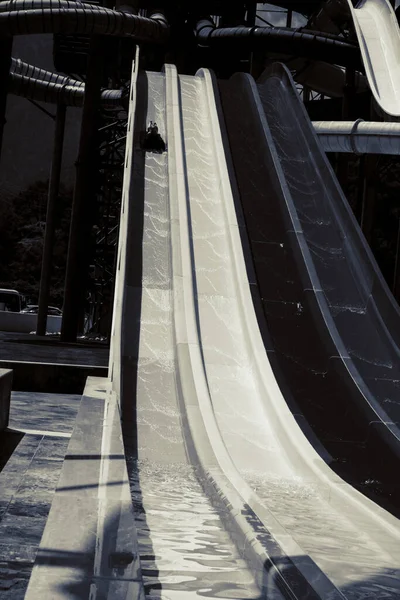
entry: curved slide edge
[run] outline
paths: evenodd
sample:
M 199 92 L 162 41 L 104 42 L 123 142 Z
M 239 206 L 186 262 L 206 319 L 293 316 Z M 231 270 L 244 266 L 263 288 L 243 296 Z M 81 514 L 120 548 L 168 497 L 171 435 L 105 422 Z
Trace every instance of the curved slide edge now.
M 166 64 L 167 132 L 169 159 L 169 173 L 171 208 L 173 281 L 175 338 L 178 364 L 177 374 L 178 388 L 187 452 L 192 463 L 197 466 L 203 484 L 208 494 L 219 497 L 228 509 L 232 519 L 229 527 L 255 570 L 256 581 L 260 587 L 272 592 L 277 587 L 285 598 L 327 598 L 339 599 L 344 597 L 324 575 L 311 559 L 307 559 L 300 548 L 266 509 L 259 504 L 254 493 L 241 477 L 233 464 L 221 438 L 212 407 L 204 368 L 196 318 L 190 224 L 188 210 L 189 196 L 186 182 L 180 97 L 178 76 L 175 67 Z M 206 70 L 197 74 L 205 79 L 209 105 L 213 102 L 214 89 L 210 75 Z M 210 116 L 215 124 L 214 131 L 220 131 L 216 113 Z M 226 175 L 222 180 L 222 189 L 228 190 L 229 180 Z M 223 160 L 223 149 L 220 141 L 219 160 Z M 301 561 L 295 564 L 294 557 L 301 557 Z
M 282 64 L 277 63 L 271 68 L 270 76 L 277 76 L 286 90 L 287 99 L 301 124 L 303 134 L 307 140 L 316 168 L 325 171 L 330 180 L 334 215 L 341 228 L 346 250 L 346 255 L 357 275 L 357 282 L 363 294 L 368 300 L 370 321 L 386 340 L 392 351 L 399 359 L 400 337 L 400 310 L 384 279 L 373 255 L 343 194 L 324 153 L 322 151 L 304 106 L 300 100 L 289 72 Z M 320 324 L 321 330 L 327 333 L 326 340 L 332 351 L 339 356 L 341 371 L 355 402 L 366 419 L 396 460 L 400 460 L 400 430 L 397 424 L 390 418 L 382 404 L 374 395 L 359 372 L 335 323 L 325 295 L 308 247 L 300 238 L 302 234 L 298 234 L 296 252 L 300 271 L 306 289 L 312 289 L 315 299 L 315 318 Z M 287 207 L 288 224 L 297 232 L 302 231 L 290 192 L 286 187 L 285 178 L 274 142 L 265 119 L 264 110 L 256 90 L 255 93 L 256 102 L 260 102 L 260 118 L 264 123 L 266 135 L 271 150 L 275 155 L 275 163 Z
M 312 474 L 315 481 L 326 486 L 329 502 L 335 509 L 342 511 L 345 504 L 354 522 L 358 522 L 361 530 L 369 530 L 368 523 L 372 518 L 381 529 L 397 543 L 400 539 L 400 528 L 398 520 L 385 510 L 375 504 L 335 474 L 308 441 L 296 421 L 275 381 L 272 369 L 266 355 L 249 291 L 242 288 L 241 293 L 246 317 L 243 324 L 247 327 L 258 365 L 258 375 L 261 379 L 264 391 L 264 398 L 270 400 L 266 407 L 268 416 L 272 421 L 287 454 L 292 462 L 305 476 Z M 241 86 L 250 100 L 241 108 L 247 112 L 252 112 L 257 121 L 264 113 L 254 79 L 248 74 L 239 74 L 235 76 L 235 86 Z M 260 134 L 272 142 L 265 119 L 261 119 Z M 392 296 L 383 279 L 378 266 L 374 263 L 377 270 L 377 274 L 388 295 Z M 355 231 L 360 235 L 354 215 L 348 214 Z M 363 237 L 362 240 L 366 254 L 374 261 L 372 254 Z M 240 265 L 239 251 L 236 255 L 236 265 Z M 249 244 L 245 244 L 244 251 L 250 253 Z M 299 101 L 308 119 L 304 105 Z M 289 74 L 285 66 L 281 65 L 285 72 Z
M 336 353 L 342 364 L 342 374 L 353 391 L 353 398 L 358 404 L 369 423 L 380 423 L 377 432 L 381 437 L 384 444 L 388 444 L 396 456 L 400 449 L 396 434 L 382 408 L 365 387 L 345 349 L 330 312 L 306 244 L 301 241 L 301 229 L 280 162 L 255 82 L 250 76 L 241 74 L 235 76 L 233 84 L 241 87 L 247 113 L 253 114 L 260 136 L 264 136 L 264 149 L 270 154 L 280 188 L 281 201 L 285 207 L 286 228 L 296 232 L 296 241 L 293 248 L 303 282 L 304 289 L 311 290 L 316 299 L 312 303 L 314 316 L 330 352 Z M 346 202 L 336 202 L 337 219 L 345 220 L 347 231 L 345 238 L 353 240 L 354 246 L 353 251 L 357 258 L 358 276 L 366 288 L 368 281 L 372 282 L 372 292 L 369 298 L 374 317 L 387 309 L 394 324 L 399 320 L 399 311 L 367 244 L 360 231 L 354 216 Z M 342 193 L 324 154 L 319 145 L 305 109 L 299 98 L 292 82 L 288 94 L 292 94 L 290 109 L 300 120 L 307 124 L 310 134 L 304 125 L 302 133 L 307 139 L 311 138 L 311 152 L 316 168 L 322 169 L 323 165 L 328 169 L 337 193 L 342 199 Z M 360 505 L 383 526 L 390 529 L 397 540 L 400 534 L 398 521 L 345 483 L 341 486 L 332 486 L 331 491 L 340 492 Z M 290 74 L 284 65 L 276 64 L 271 72 L 289 82 L 293 81 Z M 340 493 L 335 499 L 340 507 Z M 387 328 L 383 327 L 382 332 L 388 333 Z M 379 289 L 378 299 L 374 297 Z
M 363 0 L 355 9 L 352 0 L 347 0 L 353 21 L 360 48 L 362 58 L 371 91 L 378 106 L 389 119 L 396 120 L 400 118 L 400 72 L 398 60 L 400 53 L 400 31 L 395 12 L 388 0 Z
M 167 122 L 169 145 L 171 212 L 173 234 L 174 308 L 178 364 L 179 390 L 188 452 L 192 461 L 198 465 L 205 480 L 209 482 L 230 509 L 238 531 L 247 540 L 246 544 L 259 565 L 258 580 L 263 585 L 265 565 L 273 564 L 279 570 L 284 566 L 282 577 L 278 576 L 283 590 L 289 593 L 286 577 L 288 572 L 291 581 L 294 572 L 313 596 L 341 598 L 341 594 L 324 575 L 311 559 L 307 558 L 295 542 L 261 503 L 256 495 L 239 474 L 226 449 L 216 422 L 207 384 L 197 326 L 188 207 L 189 198 L 185 180 L 182 141 L 177 138 L 182 135 L 180 119 L 179 81 L 172 67 L 166 66 L 168 115 Z M 263 383 L 272 399 L 268 413 L 281 437 L 283 447 L 297 468 L 300 462 L 302 471 L 321 483 L 326 492 L 326 499 L 338 510 L 343 511 L 344 506 L 360 529 L 365 531 L 371 518 L 379 529 L 378 538 L 389 537 L 398 543 L 400 533 L 396 520 L 346 484 L 329 469 L 305 438 L 281 395 L 266 357 L 255 316 L 247 278 L 239 233 L 228 179 L 224 164 L 224 152 L 215 102 L 216 88 L 208 71 L 200 71 L 197 75 L 204 78 L 208 97 L 209 118 L 215 135 L 214 140 L 220 165 L 221 201 L 227 209 L 227 221 L 230 225 L 231 247 L 237 266 L 235 276 L 249 342 L 258 361 L 257 376 L 266 378 Z M 304 597 L 304 586 L 299 597 Z
M 336 203 L 336 209 L 344 221 L 354 243 L 360 262 L 363 266 L 363 278 L 367 281 L 372 278 L 374 282 L 372 294 L 375 298 L 380 313 L 385 314 L 390 322 L 390 335 L 399 349 L 400 347 L 400 308 L 388 286 L 383 276 L 369 245 L 365 239 L 349 204 L 343 197 L 343 193 L 328 160 L 325 155 L 317 138 L 317 133 L 312 126 L 306 109 L 299 97 L 290 73 L 286 66 L 281 63 L 276 63 L 268 70 L 264 71 L 256 84 L 264 84 L 274 71 L 279 74 L 288 91 L 288 100 L 295 104 L 293 108 L 304 126 L 303 132 L 306 136 L 317 162 L 317 166 L 328 170 L 334 190 L 335 195 L 339 196 L 343 201 Z M 395 126 L 381 124 L 383 134 L 390 131 L 396 131 Z M 365 123 L 365 131 L 373 127 L 374 123 Z M 258 92 L 253 84 L 255 92 L 254 101 L 258 103 Z M 339 122 L 338 128 L 346 127 L 346 122 Z M 261 117 L 263 121 L 264 110 L 260 102 Z M 268 139 L 272 141 L 271 134 L 267 134 Z M 279 168 L 280 175 L 284 178 L 283 174 Z M 364 123 L 360 126 L 364 130 Z

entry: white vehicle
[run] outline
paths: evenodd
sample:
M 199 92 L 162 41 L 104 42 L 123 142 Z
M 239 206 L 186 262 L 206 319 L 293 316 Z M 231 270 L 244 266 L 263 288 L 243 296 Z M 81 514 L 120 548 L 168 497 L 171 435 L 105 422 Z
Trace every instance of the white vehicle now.
M 47 314 L 49 315 L 58 316 L 62 316 L 62 310 L 56 307 L 52 306 L 48 306 L 48 310 Z M 38 305 L 28 305 L 21 311 L 24 313 L 37 314 L 38 312 Z
M 4 289 L 0 288 L 0 311 L 15 312 L 19 312 L 23 309 L 26 304 L 25 297 L 16 290 L 10 289 Z

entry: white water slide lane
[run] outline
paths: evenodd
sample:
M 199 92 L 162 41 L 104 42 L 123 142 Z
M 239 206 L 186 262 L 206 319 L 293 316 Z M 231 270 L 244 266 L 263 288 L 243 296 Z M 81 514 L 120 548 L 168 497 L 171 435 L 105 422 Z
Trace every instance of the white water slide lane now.
M 348 2 L 359 44 L 363 62 L 372 94 L 378 106 L 387 118 L 397 120 L 400 116 L 400 30 L 395 13 L 388 0 L 361 0 L 354 8 L 352 0 L 348 0 Z
M 394 566 L 399 564 L 400 531 L 395 520 L 349 487 L 329 469 L 303 435 L 277 385 L 259 332 L 249 285 L 253 283 L 250 257 L 241 247 L 245 236 L 243 220 L 232 193 L 233 180 L 225 159 L 226 141 L 216 85 L 208 70 L 193 76 L 178 76 L 174 67 L 167 66 L 164 74 L 140 73 L 130 111 L 113 331 L 112 366 L 114 386 L 120 395 L 125 431 L 132 436 L 131 474 L 145 593 L 148 598 L 188 599 L 196 596 L 281 600 L 361 598 L 365 590 L 376 595 L 384 584 L 387 600 L 398 598 L 400 592 Z M 168 146 L 165 154 L 145 153 L 140 148 L 141 134 L 149 120 L 156 120 Z M 250 560 L 248 569 L 224 527 L 229 529 Z

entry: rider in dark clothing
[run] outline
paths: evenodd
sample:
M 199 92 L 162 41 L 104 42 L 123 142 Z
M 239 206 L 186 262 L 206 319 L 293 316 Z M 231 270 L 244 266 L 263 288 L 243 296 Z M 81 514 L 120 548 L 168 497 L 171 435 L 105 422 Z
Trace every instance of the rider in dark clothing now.
M 154 122 L 150 121 L 147 131 L 144 138 L 142 146 L 144 150 L 158 153 L 162 153 L 166 151 L 166 146 L 164 141 L 158 131 L 158 125 Z

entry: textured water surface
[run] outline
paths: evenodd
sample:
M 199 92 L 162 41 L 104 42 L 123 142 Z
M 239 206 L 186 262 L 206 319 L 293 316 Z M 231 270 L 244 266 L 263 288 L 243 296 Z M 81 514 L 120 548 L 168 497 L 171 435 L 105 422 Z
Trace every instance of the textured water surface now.
M 131 460 L 129 466 L 132 497 L 135 511 L 142 570 L 147 600 L 189 600 L 197 597 L 256 600 L 262 597 L 246 564 L 239 554 L 221 523 L 220 514 L 222 507 L 214 508 L 205 494 L 190 466 L 178 464 L 157 464 L 147 461 L 137 461 Z M 267 596 L 274 600 L 281 600 L 278 592 Z
M 136 153 L 138 167 L 135 175 L 138 188 L 135 221 L 138 229 L 134 243 L 141 254 L 141 268 L 138 273 L 132 261 L 129 277 L 137 287 L 133 293 L 132 310 L 126 326 L 138 330 L 134 337 L 138 339 L 137 359 L 131 366 L 135 370 L 132 412 L 136 419 L 137 431 L 135 454 L 128 462 L 138 535 L 139 550 L 147 600 L 190 600 L 197 597 L 255 600 L 261 597 L 251 572 L 239 553 L 224 527 L 219 512 L 211 503 L 188 463 L 182 431 L 181 415 L 177 394 L 177 365 L 174 342 L 171 256 L 170 203 L 168 184 L 168 154 L 143 153 L 137 144 Z M 161 134 L 165 139 L 165 80 L 160 74 L 147 74 L 148 106 L 139 105 L 138 110 L 146 114 L 143 123 L 153 120 L 157 122 Z M 280 600 L 280 596 L 271 594 L 268 598 Z M 144 189 L 140 199 L 140 185 Z

